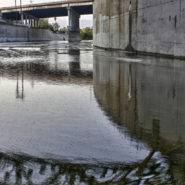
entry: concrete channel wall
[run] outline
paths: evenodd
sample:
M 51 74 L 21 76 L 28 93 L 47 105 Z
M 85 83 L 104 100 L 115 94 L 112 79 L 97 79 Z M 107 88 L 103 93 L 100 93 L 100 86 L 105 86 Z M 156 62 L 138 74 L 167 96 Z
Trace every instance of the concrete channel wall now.
M 19 42 L 36 41 L 42 41 L 59 40 L 63 40 L 63 37 L 59 35 L 55 34 L 48 30 L 32 28 L 30 28 L 23 26 L 8 25 L 4 24 L 0 24 L 0 42 Z
M 185 57 L 185 0 L 94 0 L 94 45 L 100 47 L 104 48 L 129 50 L 133 50 L 143 52 L 158 54 L 162 54 L 179 57 Z

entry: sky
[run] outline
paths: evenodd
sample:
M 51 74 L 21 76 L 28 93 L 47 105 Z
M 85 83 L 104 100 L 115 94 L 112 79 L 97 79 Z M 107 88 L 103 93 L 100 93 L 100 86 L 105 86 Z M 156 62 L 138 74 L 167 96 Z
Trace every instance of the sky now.
M 92 15 L 83 15 L 85 16 L 81 16 L 80 21 L 80 28 L 88 27 L 92 27 L 93 26 Z M 16 6 L 15 5 L 15 1 L 16 1 L 17 5 L 20 5 L 20 0 L 6 0 L 0 0 L 0 7 Z M 25 4 L 31 4 L 31 3 L 33 4 L 49 2 L 53 2 L 62 1 L 60 0 L 22 0 L 22 4 L 24 5 Z M 68 18 L 66 17 L 57 17 L 57 18 L 56 22 L 59 23 L 60 27 L 62 28 L 67 26 L 68 24 Z M 55 22 L 53 18 L 48 20 L 51 22 L 49 23 L 53 23 Z M 64 1 L 66 0 L 62 0 Z

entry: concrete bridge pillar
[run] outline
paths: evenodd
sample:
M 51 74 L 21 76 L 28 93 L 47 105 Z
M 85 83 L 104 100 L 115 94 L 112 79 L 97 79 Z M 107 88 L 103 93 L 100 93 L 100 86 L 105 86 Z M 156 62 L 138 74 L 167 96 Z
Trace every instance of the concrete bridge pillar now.
M 33 23 L 34 29 L 36 26 L 36 21 L 37 20 L 33 19 Z
M 31 23 L 30 26 L 33 27 L 33 19 L 31 17 L 30 22 Z
M 39 18 L 33 16 L 29 14 L 22 12 L 20 12 L 21 20 L 22 24 L 26 25 L 30 27 L 36 27 L 34 28 L 39 27 Z
M 81 41 L 80 30 L 79 22 L 80 18 L 80 15 L 70 7 L 68 7 L 68 16 L 69 20 L 68 31 L 68 35 L 69 39 L 68 37 L 69 42 L 79 42 Z
M 29 16 L 28 20 L 28 24 L 30 28 L 31 26 L 31 20 Z
M 28 25 L 28 21 L 26 20 L 28 20 L 26 15 L 25 17 L 25 25 Z
M 21 18 L 21 23 L 24 24 L 24 16 L 23 12 L 20 12 Z
M 2 19 L 2 14 L 0 10 L 0 19 Z

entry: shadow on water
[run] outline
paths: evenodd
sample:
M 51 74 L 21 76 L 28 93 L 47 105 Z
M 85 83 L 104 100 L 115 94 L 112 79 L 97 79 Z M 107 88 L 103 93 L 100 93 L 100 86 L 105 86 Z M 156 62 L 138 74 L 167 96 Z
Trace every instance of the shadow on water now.
M 8 184 L 13 181 L 16 184 L 72 184 L 88 184 L 92 185 L 97 184 L 137 184 L 142 183 L 143 179 L 145 179 L 145 182 L 152 184 L 161 183 L 172 183 L 170 173 L 167 167 L 162 165 L 161 163 L 166 161 L 158 161 L 157 159 L 153 159 L 154 151 L 152 151 L 142 162 L 130 164 L 131 165 L 115 164 L 110 165 L 102 164 L 95 165 L 87 164 L 76 164 L 63 161 L 57 161 L 49 159 L 42 159 L 36 158 L 22 154 L 8 154 L 0 153 L 1 165 L 1 178 L 3 179 L 2 184 Z
M 16 99 L 26 99 L 24 83 L 25 79 L 35 80 L 58 84 L 62 83 L 87 84 L 93 84 L 95 97 L 98 103 L 106 116 L 111 120 L 114 127 L 118 129 L 121 133 L 126 130 L 126 137 L 143 143 L 148 147 L 150 152 L 141 160 L 130 163 L 96 162 L 98 163 L 80 163 L 73 161 L 59 159 L 37 157 L 22 153 L 0 152 L 0 180 L 2 184 L 86 184 L 93 185 L 97 184 L 108 185 L 114 184 L 118 185 L 129 184 L 133 185 L 138 184 L 185 184 L 184 165 L 185 167 L 185 146 L 184 125 L 185 120 L 184 107 L 184 72 L 185 64 L 180 61 L 170 61 L 166 59 L 152 58 L 129 58 L 104 52 L 104 55 L 95 50 L 93 59 L 94 63 L 93 71 L 87 66 L 84 67 L 81 58 L 82 53 L 80 49 L 66 48 L 65 47 L 57 51 L 57 56 L 46 50 L 45 52 L 39 51 L 30 52 L 20 51 L 14 53 L 10 52 L 6 61 L 0 60 L 0 74 L 11 79 L 16 79 Z M 8 58 L 19 56 L 25 56 L 24 61 L 11 62 Z M 58 60 L 67 60 L 68 62 L 60 64 Z M 29 58 L 30 53 L 33 56 Z M 68 56 L 65 58 L 66 52 Z

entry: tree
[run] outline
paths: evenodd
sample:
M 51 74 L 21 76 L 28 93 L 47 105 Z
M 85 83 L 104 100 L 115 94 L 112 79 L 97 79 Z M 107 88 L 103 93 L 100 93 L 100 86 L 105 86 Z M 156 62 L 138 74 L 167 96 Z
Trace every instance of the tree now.
M 60 33 L 67 33 L 68 31 L 69 30 L 65 27 L 64 27 L 60 29 L 59 32 Z
M 89 27 L 87 27 L 83 29 L 82 28 L 80 32 L 82 40 L 92 40 L 93 38 L 93 29 Z
M 48 19 L 40 19 L 40 27 L 42 28 L 52 30 L 50 31 L 55 32 L 52 24 L 49 23 Z

